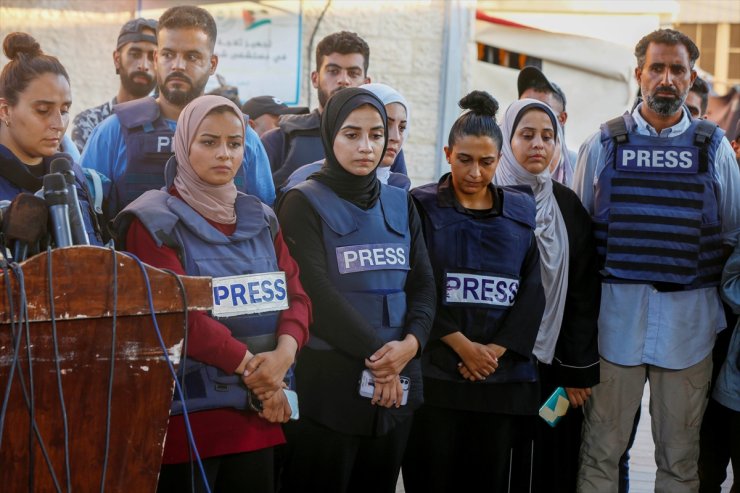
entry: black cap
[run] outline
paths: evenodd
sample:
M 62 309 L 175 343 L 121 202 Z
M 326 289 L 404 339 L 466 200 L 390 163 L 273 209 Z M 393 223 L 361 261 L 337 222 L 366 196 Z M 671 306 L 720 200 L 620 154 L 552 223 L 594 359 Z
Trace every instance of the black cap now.
M 531 66 L 528 66 L 520 71 L 517 82 L 519 99 L 527 89 L 534 87 L 535 89 L 549 88 L 562 101 L 563 109 L 565 112 L 566 102 L 566 98 L 564 93 L 558 85 L 548 80 L 542 71 L 535 67 Z
M 304 114 L 309 113 L 309 109 L 305 107 L 291 107 L 278 98 L 271 96 L 258 96 L 247 100 L 242 107 L 243 113 L 247 114 L 251 119 L 255 119 L 265 114 L 279 115 L 290 114 Z
M 152 30 L 156 33 L 157 25 L 157 21 L 153 19 L 137 18 L 129 21 L 124 24 L 119 34 L 116 49 L 120 49 L 124 45 L 131 42 L 144 41 L 150 42 L 156 44 L 157 42 L 156 35 L 147 34 L 143 32 L 145 29 Z

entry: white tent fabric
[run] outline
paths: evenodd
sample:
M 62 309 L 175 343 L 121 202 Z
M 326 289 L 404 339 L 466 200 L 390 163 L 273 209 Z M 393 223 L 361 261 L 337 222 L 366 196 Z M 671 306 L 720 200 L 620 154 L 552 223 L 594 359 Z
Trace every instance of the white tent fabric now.
M 478 20 L 476 24 L 475 38 L 478 43 L 542 59 L 542 70 L 549 80 L 558 84 L 566 94 L 568 119 L 566 126 L 566 140 L 570 148 L 576 150 L 585 139 L 598 129 L 599 124 L 622 113 L 632 106 L 637 89 L 634 79 L 635 58 L 629 48 L 601 40 L 520 27 L 514 27 Z M 473 72 L 473 88 L 486 90 L 496 97 L 501 105 L 501 114 L 507 105 L 518 97 L 516 83 L 519 70 L 476 60 Z

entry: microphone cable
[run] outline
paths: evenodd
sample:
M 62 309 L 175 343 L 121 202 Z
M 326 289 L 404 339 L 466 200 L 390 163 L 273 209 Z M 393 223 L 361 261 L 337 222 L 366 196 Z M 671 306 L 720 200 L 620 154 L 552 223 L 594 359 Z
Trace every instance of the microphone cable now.
M 110 367 L 106 408 L 107 412 L 106 417 L 106 421 L 105 444 L 100 486 L 100 493 L 105 492 L 105 484 L 110 448 L 110 440 L 113 386 L 115 365 L 115 360 L 117 333 L 117 315 L 118 293 L 118 264 L 117 255 L 115 250 L 111 245 L 110 250 L 112 255 L 113 297 L 112 324 L 111 337 Z
M 184 334 L 180 360 L 180 367 L 181 377 L 180 386 L 184 393 L 180 395 L 182 401 L 187 398 L 185 381 L 188 343 L 189 323 L 187 306 L 188 302 L 187 295 L 184 284 L 178 274 L 169 269 L 160 269 L 173 276 L 178 284 L 184 309 L 183 308 L 184 322 Z M 195 491 L 195 472 L 193 466 L 193 450 L 188 441 L 189 466 L 191 481 L 191 491 Z
M 147 290 L 147 295 L 152 321 L 160 346 L 163 351 L 165 361 L 174 380 L 176 388 L 182 398 L 184 394 L 181 385 L 168 354 L 168 352 L 160 331 L 158 324 L 154 307 L 152 290 L 148 274 L 142 261 L 135 255 L 128 252 L 120 252 L 133 259 L 138 265 L 142 273 Z M 182 404 L 184 422 L 189 443 L 195 456 L 199 468 L 206 492 L 211 493 L 211 491 L 203 465 L 196 446 L 189 419 L 186 403 L 183 399 Z M 183 308 L 187 311 L 187 305 Z
M 52 251 L 51 246 L 47 246 L 47 267 L 49 306 L 51 316 L 52 336 L 55 364 L 57 383 L 57 388 L 62 416 L 64 452 L 67 491 L 71 493 L 71 476 L 69 446 L 69 434 L 68 421 L 64 397 L 62 382 L 62 375 L 60 365 L 60 357 L 58 343 L 58 337 L 56 321 L 54 298 L 53 282 Z
M 29 390 L 26 385 L 20 362 L 20 358 L 16 357 L 13 363 L 18 369 L 18 377 L 24 400 L 30 416 L 29 427 L 30 436 L 35 435 L 55 487 L 58 493 L 62 492 L 37 422 L 35 418 L 35 405 L 33 393 L 29 394 Z M 33 392 L 32 374 L 30 356 L 30 334 L 24 276 L 21 266 L 14 262 L 9 266 L 18 280 L 19 288 L 19 304 L 21 308 L 19 319 L 16 323 L 18 328 L 17 334 L 13 331 L 14 344 L 20 345 L 20 341 L 23 335 L 23 325 L 25 325 L 29 358 L 29 376 L 31 380 L 28 385 Z M 33 442 L 31 437 L 29 441 L 29 491 L 34 491 L 33 448 Z M 8 285 L 10 295 L 9 299 L 12 307 L 12 294 Z M 8 387 L 13 383 L 9 380 Z

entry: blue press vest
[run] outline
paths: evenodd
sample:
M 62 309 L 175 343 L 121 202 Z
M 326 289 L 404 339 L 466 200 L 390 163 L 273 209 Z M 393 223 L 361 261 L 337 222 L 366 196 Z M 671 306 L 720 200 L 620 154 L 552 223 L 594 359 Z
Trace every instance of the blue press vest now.
M 605 155 L 605 167 L 598 178 L 594 199 L 594 232 L 606 282 L 666 283 L 679 289 L 691 289 L 718 285 L 724 260 L 721 243 L 721 222 L 718 209 L 717 184 L 714 177 L 715 157 L 724 134 L 713 124 L 704 120 L 694 120 L 689 128 L 680 135 L 668 138 L 638 135 L 634 132 L 635 124 L 630 115 L 624 115 L 601 126 L 601 139 Z
M 438 183 L 431 183 L 414 189 L 410 192 L 425 213 L 425 237 L 432 265 L 437 279 L 449 280 L 448 273 L 465 273 L 518 280 L 530 246 L 535 225 L 536 207 L 531 188 L 519 186 L 496 187 L 503 192 L 502 211 L 500 216 L 484 219 L 477 219 L 470 215 L 458 212 L 454 206 L 442 207 L 438 206 Z M 469 340 L 483 344 L 491 342 L 510 307 L 480 303 L 474 304 L 447 302 L 447 291 L 451 287 L 443 282 L 443 292 L 438 294 L 439 303 L 449 306 L 454 306 L 460 315 L 461 325 L 459 329 Z M 501 366 L 484 383 L 492 383 L 536 380 L 536 367 L 532 356 L 529 361 L 513 362 L 507 367 Z M 425 352 L 422 362 L 424 377 L 461 382 L 459 372 L 449 373 L 433 363 L 437 357 L 445 357 L 442 352 L 449 351 L 447 347 L 436 349 L 437 355 Z M 507 294 L 509 302 L 516 302 L 516 292 L 507 291 L 499 293 L 492 290 L 489 295 Z M 451 365 L 440 365 L 447 369 Z
M 228 237 L 213 227 L 201 216 L 183 201 L 162 190 L 150 190 L 130 204 L 115 220 L 115 230 L 126 229 L 131 215 L 138 217 L 159 247 L 163 244 L 176 249 L 187 275 L 221 277 L 279 271 L 278 263 L 273 244 L 273 239 L 278 230 L 277 220 L 273 212 L 256 197 L 239 193 L 235 204 L 237 220 L 236 231 Z M 185 377 L 188 411 L 228 407 L 246 409 L 247 391 L 238 375 L 227 374 L 215 367 L 186 359 L 187 368 Z M 274 349 L 276 344 L 275 334 L 279 312 L 264 313 L 216 319 L 230 329 L 233 336 L 247 344 L 253 354 Z M 182 413 L 181 397 L 176 393 L 173 401 L 172 414 Z M 292 371 L 288 377 L 292 385 Z
M 110 200 L 114 205 L 114 211 L 121 211 L 131 202 L 148 190 L 157 190 L 165 185 L 163 173 L 164 165 L 173 153 L 174 133 L 161 114 L 157 103 L 152 97 L 146 97 L 113 106 L 113 110 L 120 122 L 126 147 L 126 166 L 120 177 L 114 183 L 111 190 Z M 233 179 L 239 191 L 244 191 L 245 178 L 243 165 L 241 170 Z
M 77 163 L 73 163 L 73 169 L 80 207 L 83 217 L 83 223 L 91 245 L 102 245 L 101 238 L 95 227 L 94 214 L 89 202 L 87 185 L 83 181 L 84 173 L 81 167 Z M 16 183 L 10 179 L 0 175 L 0 200 L 7 200 L 11 201 L 18 195 L 23 192 L 30 193 L 35 193 L 37 190 L 24 189 L 20 184 Z M 12 159 L 20 163 L 10 150 L 3 146 L 0 146 L 0 166 L 4 166 L 3 161 Z M 41 165 L 48 171 L 50 163 L 54 156 L 48 158 L 44 158 Z
M 406 309 L 406 295 L 404 289 L 410 261 L 410 238 L 406 192 L 399 189 L 382 185 L 379 199 L 372 208 L 364 210 L 340 198 L 326 186 L 315 180 L 309 180 L 296 185 L 295 189 L 304 194 L 322 220 L 322 230 L 327 259 L 328 278 L 347 300 L 375 328 L 382 341 L 399 340 L 403 332 Z M 332 349 L 330 345 L 312 334 L 307 345 L 313 349 L 325 350 Z

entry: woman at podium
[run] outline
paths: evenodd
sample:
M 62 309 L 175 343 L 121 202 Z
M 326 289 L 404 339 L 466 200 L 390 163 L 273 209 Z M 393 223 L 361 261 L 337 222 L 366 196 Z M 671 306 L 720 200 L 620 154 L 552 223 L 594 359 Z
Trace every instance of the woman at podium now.
M 190 313 L 184 391 L 195 440 L 212 491 L 274 492 L 274 447 L 285 441 L 280 424 L 296 415 L 295 402 L 289 402 L 285 390 L 297 352 L 307 340 L 312 306 L 298 279 L 298 269 L 285 244 L 274 213 L 255 197 L 238 192 L 233 181 L 244 156 L 244 119 L 239 107 L 222 96 L 202 96 L 189 103 L 180 114 L 174 139 L 175 156 L 166 164 L 166 188 L 146 192 L 118 215 L 113 225 L 118 237 L 125 240 L 125 249 L 140 257 L 145 263 L 184 275 L 210 276 L 214 279 L 214 311 Z M 182 413 L 183 401 L 176 394 L 168 427 L 158 492 L 190 491 L 192 464 Z
M 72 165 L 84 225 L 90 244 L 101 245 L 100 237 L 95 227 L 94 214 L 89 206 L 87 188 L 84 184 L 82 170 L 68 155 L 59 153 L 61 142 L 70 119 L 69 109 L 72 103 L 71 87 L 68 74 L 57 58 L 44 53 L 34 38 L 26 33 L 14 32 L 7 35 L 3 42 L 3 51 L 9 60 L 0 73 L 0 200 L 13 200 L 20 192 L 34 193 L 42 188 L 43 177 L 50 172 L 52 160 L 61 159 Z M 25 236 L 29 228 L 34 226 L 34 218 L 17 217 L 12 229 L 21 228 L 21 236 Z M 9 225 L 5 224 L 5 230 L 7 235 Z M 11 221 L 6 215 L 5 220 Z

